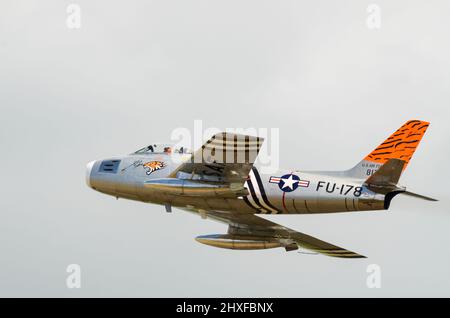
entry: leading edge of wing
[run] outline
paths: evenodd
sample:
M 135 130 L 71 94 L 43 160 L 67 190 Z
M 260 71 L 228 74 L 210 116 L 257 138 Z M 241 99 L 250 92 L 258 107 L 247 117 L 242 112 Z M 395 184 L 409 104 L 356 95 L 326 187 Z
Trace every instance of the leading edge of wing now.
M 284 228 L 288 232 L 289 238 L 295 241 L 299 246 L 321 254 L 333 257 L 346 258 L 365 258 L 367 257 L 359 254 L 340 247 L 327 242 L 321 240 L 309 235 L 291 229 L 270 221 L 266 220 L 268 222 L 276 226 L 276 228 Z M 254 215 L 255 218 L 262 219 L 260 216 Z
M 344 258 L 365 258 L 367 257 L 345 249 L 303 233 L 296 231 L 253 214 L 244 214 L 224 212 L 214 211 L 206 211 L 207 216 L 215 220 L 225 223 L 233 227 L 243 229 L 249 234 L 255 234 L 262 233 L 277 238 L 285 239 L 294 241 L 299 246 L 318 253 L 333 257 Z

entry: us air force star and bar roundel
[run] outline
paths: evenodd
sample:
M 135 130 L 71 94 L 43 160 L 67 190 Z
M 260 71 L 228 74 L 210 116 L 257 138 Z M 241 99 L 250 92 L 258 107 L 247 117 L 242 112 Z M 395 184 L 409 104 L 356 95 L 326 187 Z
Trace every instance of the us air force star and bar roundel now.
M 269 182 L 272 183 L 277 183 L 280 189 L 284 192 L 291 192 L 296 190 L 299 186 L 302 187 L 309 187 L 309 181 L 300 179 L 299 176 L 292 174 L 286 174 L 281 177 L 277 177 L 271 176 Z

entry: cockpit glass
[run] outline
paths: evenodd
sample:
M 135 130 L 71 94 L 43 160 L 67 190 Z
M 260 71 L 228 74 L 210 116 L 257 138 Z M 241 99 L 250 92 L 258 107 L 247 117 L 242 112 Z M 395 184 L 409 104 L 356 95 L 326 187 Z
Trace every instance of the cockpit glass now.
M 190 154 L 191 152 L 188 148 L 184 147 L 180 147 L 174 148 L 172 145 L 168 144 L 152 144 L 148 146 L 140 149 L 134 152 L 134 154 L 170 154 L 174 153 L 183 154 Z
M 133 153 L 137 154 L 152 153 L 154 152 L 154 149 L 152 145 L 150 145 L 146 147 L 140 149 Z

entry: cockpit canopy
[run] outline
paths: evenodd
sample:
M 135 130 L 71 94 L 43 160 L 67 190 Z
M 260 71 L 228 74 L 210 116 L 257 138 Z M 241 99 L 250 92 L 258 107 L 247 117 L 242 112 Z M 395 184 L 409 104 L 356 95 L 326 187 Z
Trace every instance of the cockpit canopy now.
M 134 152 L 134 154 L 170 154 L 174 153 L 183 154 L 190 154 L 191 152 L 188 148 L 184 147 L 174 147 L 173 145 L 169 144 L 152 144 L 145 147 Z

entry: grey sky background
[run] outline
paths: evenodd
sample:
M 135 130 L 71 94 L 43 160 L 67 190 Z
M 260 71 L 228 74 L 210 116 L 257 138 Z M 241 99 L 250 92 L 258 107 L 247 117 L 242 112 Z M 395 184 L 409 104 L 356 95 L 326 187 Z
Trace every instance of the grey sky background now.
M 368 1 L 263 1 L 259 0 L 197 1 L 80 1 L 82 29 L 67 29 L 66 22 L 68 1 L 5 1 L 0 3 L 0 144 L 2 148 L 0 193 L 0 296 L 80 296 L 293 297 L 332 296 L 380 297 L 405 296 L 450 296 L 450 254 L 448 172 L 450 124 L 449 1 L 376 1 L 382 11 L 380 30 L 369 30 L 366 25 Z M 169 141 L 174 127 L 193 128 L 194 119 L 202 119 L 205 127 L 276 127 L 280 129 L 280 166 L 308 170 L 343 170 L 354 165 L 408 119 L 428 120 L 432 123 L 401 181 L 411 190 L 441 199 L 437 204 L 406 197 L 396 197 L 389 211 L 326 215 L 273 216 L 269 219 L 370 257 L 364 260 L 349 260 L 299 254 L 278 249 L 259 251 L 229 251 L 201 245 L 192 240 L 196 235 L 226 232 L 226 226 L 177 210 L 167 215 L 163 207 L 112 198 L 95 192 L 85 185 L 85 166 L 88 161 L 131 152 L 154 141 Z M 72 263 L 81 264 L 82 289 L 66 288 L 66 266 Z M 367 264 L 381 265 L 382 286 L 379 290 L 366 288 Z

